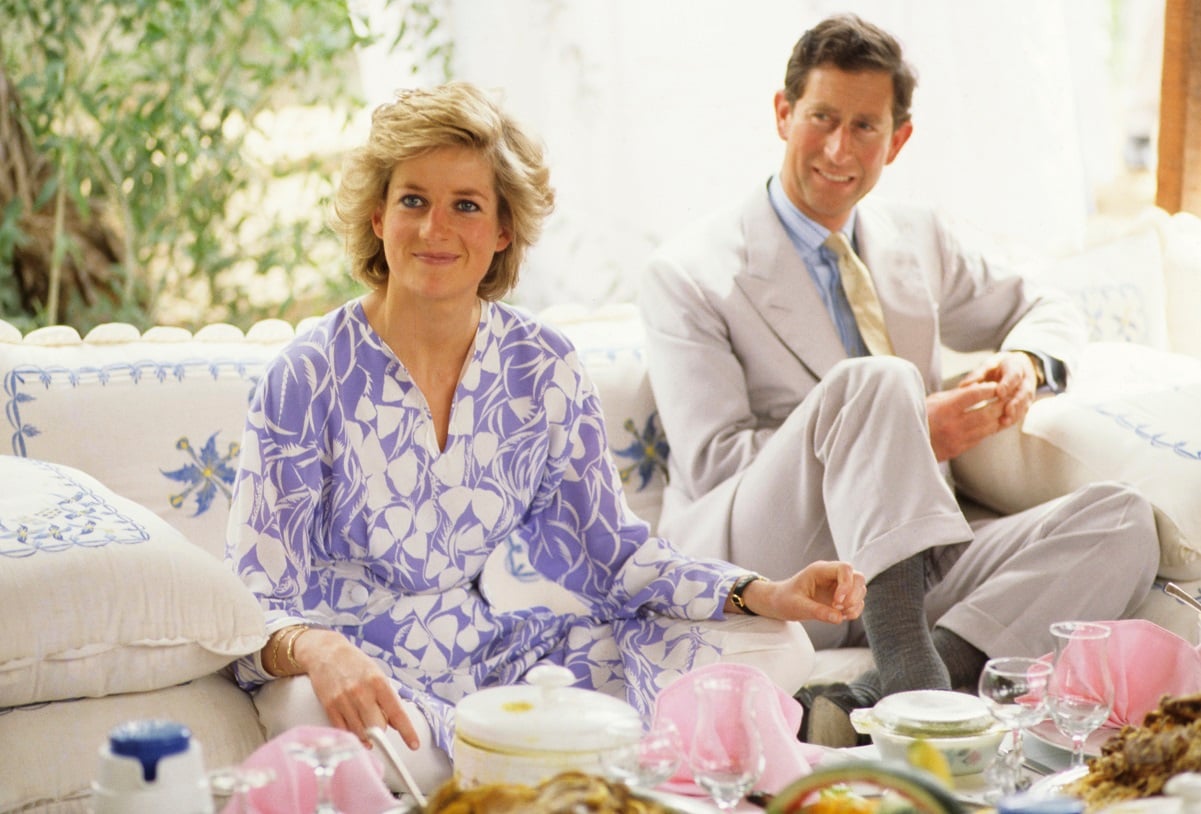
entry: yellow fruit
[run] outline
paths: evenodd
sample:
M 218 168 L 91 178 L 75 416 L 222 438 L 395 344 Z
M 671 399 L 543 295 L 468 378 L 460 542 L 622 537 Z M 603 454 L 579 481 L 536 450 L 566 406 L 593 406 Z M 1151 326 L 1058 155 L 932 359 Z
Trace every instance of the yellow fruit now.
M 953 784 L 952 775 L 949 764 L 944 754 L 927 740 L 919 738 L 913 741 L 907 749 L 907 760 L 913 767 L 928 772 L 936 777 L 945 787 L 950 788 Z
M 816 801 L 803 806 L 800 810 L 800 814 L 873 814 L 876 807 L 871 801 L 854 792 L 846 785 L 838 784 L 821 789 Z

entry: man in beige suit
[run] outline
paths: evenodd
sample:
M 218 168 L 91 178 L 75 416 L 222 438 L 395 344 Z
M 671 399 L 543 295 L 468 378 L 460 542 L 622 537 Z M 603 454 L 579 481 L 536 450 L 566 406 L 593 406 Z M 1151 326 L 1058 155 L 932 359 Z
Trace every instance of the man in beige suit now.
M 1082 320 L 1068 300 L 1035 288 L 962 247 L 939 219 L 924 209 L 865 198 L 914 131 L 908 111 L 916 79 L 892 36 L 852 15 L 829 18 L 805 34 L 797 44 L 774 102 L 777 129 L 785 144 L 782 168 L 738 206 L 710 217 L 662 247 L 648 265 L 642 302 L 652 386 L 670 446 L 670 482 L 659 529 L 691 553 L 725 558 L 774 578 L 815 560 L 848 559 L 869 579 L 862 623 L 810 628 L 816 647 L 868 643 L 878 666 L 852 682 L 802 691 L 808 740 L 839 746 L 855 742 L 847 714 L 892 692 L 920 688 L 974 688 L 985 659 L 998 655 L 1039 655 L 1052 648 L 1047 626 L 1058 619 L 1113 619 L 1131 612 L 1145 596 L 1155 575 L 1158 548 L 1151 509 L 1141 496 L 1119 483 L 1098 484 L 1021 514 L 969 523 L 949 484 L 946 462 L 991 434 L 1021 421 L 1037 392 L 1061 390 L 1084 335 Z M 838 256 L 827 241 L 841 232 L 869 270 L 879 303 L 848 301 Z M 940 358 L 943 345 L 960 352 L 996 351 L 958 386 L 943 390 Z M 872 308 L 883 317 L 882 331 L 870 327 Z

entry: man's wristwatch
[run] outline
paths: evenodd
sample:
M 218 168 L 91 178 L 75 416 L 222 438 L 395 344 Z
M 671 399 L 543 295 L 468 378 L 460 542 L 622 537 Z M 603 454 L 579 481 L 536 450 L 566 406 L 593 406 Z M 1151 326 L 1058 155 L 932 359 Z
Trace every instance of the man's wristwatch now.
M 753 616 L 759 615 L 748 607 L 743 597 L 743 594 L 747 587 L 754 582 L 762 580 L 766 581 L 766 578 L 756 573 L 750 572 L 740 577 L 734 584 L 729 595 L 730 600 L 742 613 Z
M 1062 393 L 1066 387 L 1067 372 L 1064 363 L 1060 360 L 1044 354 L 1027 350 L 1022 350 L 1031 360 L 1035 372 L 1037 383 L 1036 390 L 1054 393 Z

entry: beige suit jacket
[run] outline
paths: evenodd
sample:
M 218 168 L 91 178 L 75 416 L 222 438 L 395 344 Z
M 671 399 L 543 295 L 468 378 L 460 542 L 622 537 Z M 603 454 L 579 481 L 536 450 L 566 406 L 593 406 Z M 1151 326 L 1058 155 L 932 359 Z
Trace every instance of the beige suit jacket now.
M 765 183 L 743 204 L 705 220 L 660 248 L 649 262 L 641 298 L 652 387 L 670 447 L 669 481 L 659 530 L 697 556 L 729 557 L 728 522 L 738 479 L 777 429 L 828 371 L 847 356 L 813 281 L 771 206 Z M 1065 297 L 1034 289 L 1028 282 L 963 249 L 941 221 L 926 209 L 868 200 L 858 206 L 855 237 L 859 253 L 873 275 L 896 354 L 917 366 L 929 393 L 941 387 L 941 346 L 961 352 L 1002 349 L 1036 350 L 1064 361 L 1069 370 L 1085 334 L 1082 315 Z

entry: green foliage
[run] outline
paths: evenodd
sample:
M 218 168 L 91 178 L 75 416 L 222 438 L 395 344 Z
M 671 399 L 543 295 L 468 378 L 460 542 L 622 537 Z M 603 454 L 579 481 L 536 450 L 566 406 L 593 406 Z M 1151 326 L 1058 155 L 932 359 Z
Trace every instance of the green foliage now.
M 21 107 L 20 121 L 34 154 L 45 162 L 34 207 L 57 214 L 52 258 L 86 260 L 79 233 L 63 226 L 61 212 L 74 210 L 83 222 L 106 227 L 119 259 L 103 271 L 112 295 L 86 303 L 68 292 L 58 312 L 82 331 L 113 318 L 144 325 L 170 321 L 190 327 L 217 318 L 245 325 L 264 316 L 286 314 L 300 285 L 296 276 L 324 264 L 320 275 L 343 277 L 339 248 L 323 220 L 332 182 L 338 156 L 270 158 L 274 128 L 288 126 L 262 114 L 285 107 L 321 106 L 336 128 L 363 106 L 351 86 L 358 74 L 353 50 L 371 40 L 368 21 L 354 18 L 345 0 L 0 0 L 0 65 L 15 88 Z M 28 213 L 16 198 L 0 207 L 0 314 L 23 327 L 56 319 L 45 303 L 21 303 L 13 252 L 31 237 Z M 257 277 L 273 281 L 269 306 L 247 301 L 244 281 Z M 270 192 L 286 179 L 304 198 L 273 205 Z M 435 13 L 407 5 L 404 16 L 410 27 Z

